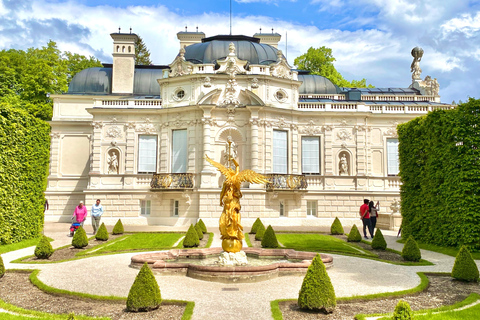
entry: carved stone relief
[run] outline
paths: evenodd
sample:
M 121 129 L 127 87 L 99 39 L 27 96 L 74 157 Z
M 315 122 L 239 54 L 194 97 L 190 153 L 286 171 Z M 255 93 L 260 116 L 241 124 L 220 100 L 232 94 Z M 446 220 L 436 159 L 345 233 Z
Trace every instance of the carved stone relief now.
M 119 151 L 115 149 L 112 149 L 108 151 L 107 158 L 107 166 L 108 166 L 107 170 L 108 174 L 118 174 L 119 172 Z
M 122 136 L 122 129 L 118 126 L 117 125 L 109 127 L 106 133 L 106 137 L 113 138 L 121 138 Z
M 348 152 L 343 152 L 339 153 L 339 175 L 342 176 L 346 176 L 350 175 L 350 169 L 349 162 L 350 158 Z

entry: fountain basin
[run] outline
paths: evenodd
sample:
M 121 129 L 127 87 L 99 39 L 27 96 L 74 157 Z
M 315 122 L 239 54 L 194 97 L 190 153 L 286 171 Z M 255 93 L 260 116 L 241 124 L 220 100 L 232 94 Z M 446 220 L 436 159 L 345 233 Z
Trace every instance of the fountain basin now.
M 159 274 L 174 275 L 185 275 L 194 278 L 207 281 L 212 281 L 225 283 L 254 282 L 262 281 L 280 276 L 299 275 L 305 275 L 312 259 L 316 256 L 317 252 L 306 252 L 296 251 L 292 249 L 276 249 L 242 248 L 248 257 L 271 260 L 270 264 L 254 266 L 250 265 L 232 267 L 212 265 L 200 265 L 194 264 L 196 259 L 203 259 L 220 255 L 223 250 L 222 248 L 207 248 L 205 249 L 174 249 L 166 251 L 141 254 L 132 257 L 130 266 L 134 268 L 141 268 L 144 263 L 147 262 L 152 271 Z M 325 254 L 321 254 L 322 261 L 327 268 L 333 266 L 333 257 Z M 192 263 L 182 262 L 183 263 L 175 262 L 176 259 L 192 259 Z M 276 262 L 276 260 L 284 260 L 280 262 Z

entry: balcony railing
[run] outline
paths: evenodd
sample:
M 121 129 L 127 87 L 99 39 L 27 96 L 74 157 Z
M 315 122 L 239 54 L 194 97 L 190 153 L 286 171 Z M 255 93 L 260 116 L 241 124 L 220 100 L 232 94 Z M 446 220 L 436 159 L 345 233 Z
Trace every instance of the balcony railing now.
M 193 189 L 195 184 L 194 181 L 194 174 L 188 173 L 162 173 L 158 174 L 154 174 L 150 184 L 151 189 L 159 190 Z
M 307 181 L 304 175 L 280 174 L 267 174 L 265 175 L 269 180 L 271 182 L 266 184 L 266 191 L 279 190 L 294 190 L 307 189 L 308 185 Z

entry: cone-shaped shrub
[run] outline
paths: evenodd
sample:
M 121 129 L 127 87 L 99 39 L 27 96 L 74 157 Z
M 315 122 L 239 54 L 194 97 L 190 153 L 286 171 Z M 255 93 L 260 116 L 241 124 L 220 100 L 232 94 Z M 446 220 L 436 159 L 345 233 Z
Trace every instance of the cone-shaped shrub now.
M 203 232 L 199 224 L 197 222 L 194 227 L 197 232 L 197 233 L 199 240 L 202 240 L 204 236 L 203 237 Z
M 373 250 L 374 249 L 384 250 L 387 248 L 387 244 L 382 233 L 380 229 L 377 229 L 375 233 L 374 237 L 371 244 Z
M 34 251 L 35 256 L 39 259 L 47 259 L 52 255 L 54 251 L 47 237 L 43 235 L 40 240 Z
M 360 242 L 362 238 L 356 225 L 354 224 L 351 229 L 349 234 L 348 235 L 347 241 L 350 242 Z
M 333 312 L 336 306 L 336 298 L 333 286 L 319 254 L 317 254 L 308 269 L 305 277 L 303 281 L 301 289 L 299 293 L 298 302 L 299 307 L 303 309 L 314 310 L 320 310 L 329 313 Z
M 188 230 L 183 241 L 183 247 L 188 248 L 193 247 L 197 247 L 199 244 L 199 240 L 197 231 L 193 225 L 192 223 Z
M 96 239 L 101 241 L 105 241 L 108 240 L 109 236 L 108 232 L 103 222 L 97 231 L 97 232 L 95 236 Z
M 478 268 L 469 251 L 465 246 L 462 246 L 456 257 L 456 259 L 452 271 L 452 277 L 459 280 L 470 282 L 474 281 L 478 281 L 479 277 L 479 272 Z
M 155 278 L 147 263 L 145 263 L 142 267 L 140 271 L 137 275 L 135 280 L 129 292 L 127 299 L 126 306 L 128 311 L 132 312 L 147 311 L 157 309 L 160 305 L 162 301 L 161 294 L 159 287 Z
M 258 227 L 261 224 L 263 224 L 260 219 L 261 218 L 257 218 L 253 224 L 250 231 L 250 234 L 256 234 Z
M 265 232 L 262 240 L 261 243 L 262 248 L 278 248 L 279 246 L 275 233 L 271 225 L 269 225 Z
M 124 229 L 123 225 L 121 221 L 121 219 L 119 219 L 115 225 L 112 231 L 112 233 L 113 235 L 122 234 L 124 233 Z
M 201 218 L 198 222 L 198 223 L 200 226 L 203 233 L 207 233 L 207 229 L 205 224 L 204 223 L 202 219 Z
M 87 246 L 88 244 L 88 239 L 85 231 L 83 227 L 81 225 L 76 231 L 73 237 L 72 242 L 72 246 L 76 248 L 82 248 Z
M 334 235 L 342 235 L 344 234 L 344 230 L 342 225 L 337 216 L 331 226 L 331 234 Z
M 402 300 L 400 300 L 396 306 L 393 315 L 392 320 L 408 320 L 413 319 L 414 315 L 409 304 L 406 302 Z
M 0 255 L 0 278 L 2 278 L 3 277 L 5 273 L 5 269 L 2 257 Z
M 411 235 L 407 240 L 402 251 L 402 257 L 407 261 L 416 261 L 414 262 L 420 261 L 421 257 L 420 249 L 419 248 L 417 243 Z
M 263 223 L 260 223 L 256 229 L 255 240 L 260 241 L 263 239 L 265 231 L 265 227 L 264 227 Z

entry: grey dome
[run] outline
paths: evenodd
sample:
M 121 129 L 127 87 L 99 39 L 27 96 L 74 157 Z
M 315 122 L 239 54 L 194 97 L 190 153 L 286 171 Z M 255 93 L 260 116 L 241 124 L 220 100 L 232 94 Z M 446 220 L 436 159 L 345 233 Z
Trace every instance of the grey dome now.
M 238 59 L 249 61 L 250 64 L 268 65 L 277 61 L 277 53 L 278 49 L 266 44 L 260 43 L 258 38 L 243 36 L 216 36 L 214 37 L 206 38 L 202 39 L 202 43 L 194 44 L 186 47 L 185 58 L 186 60 L 196 64 L 216 63 L 217 60 L 225 58 L 229 53 L 229 44 L 233 42 L 235 46 Z
M 111 93 L 111 88 L 112 68 L 95 67 L 83 70 L 75 75 L 69 85 L 68 92 L 70 94 L 102 94 L 106 95 Z
M 151 95 L 156 96 L 160 95 L 160 86 L 156 79 L 162 79 L 163 73 L 163 69 L 135 69 L 134 78 L 134 95 L 147 95 L 147 96 Z
M 324 77 L 319 75 L 303 74 L 298 74 L 298 80 L 303 82 L 299 89 L 299 94 L 336 94 L 339 92 L 339 88 L 335 85 L 328 79 Z

